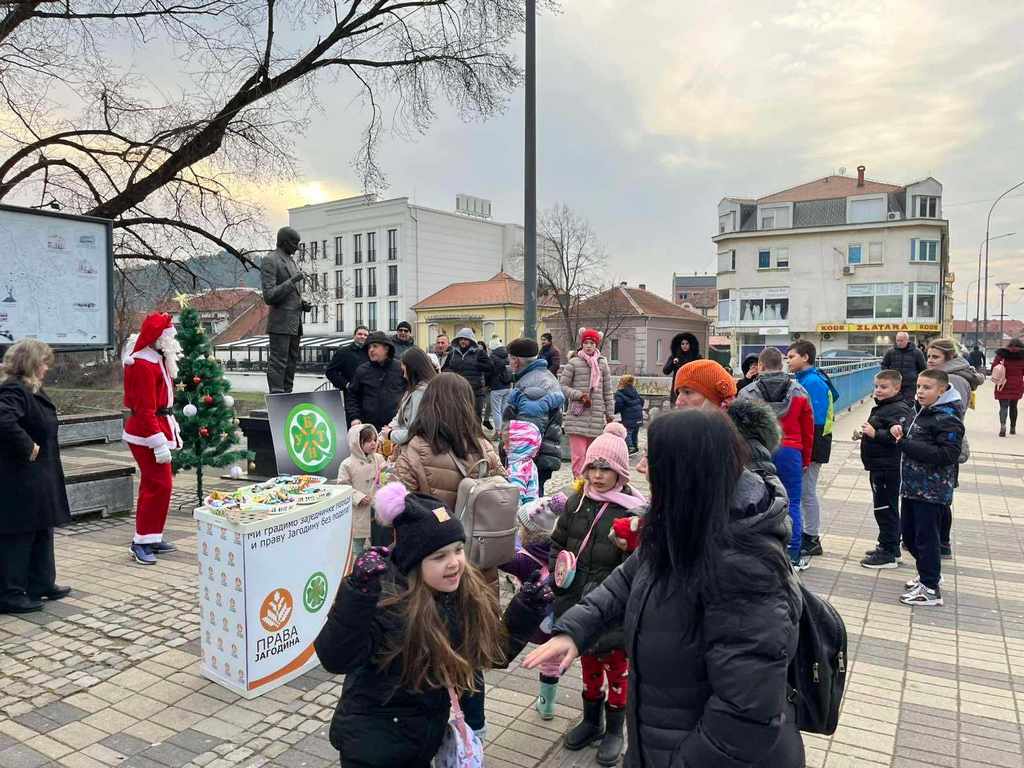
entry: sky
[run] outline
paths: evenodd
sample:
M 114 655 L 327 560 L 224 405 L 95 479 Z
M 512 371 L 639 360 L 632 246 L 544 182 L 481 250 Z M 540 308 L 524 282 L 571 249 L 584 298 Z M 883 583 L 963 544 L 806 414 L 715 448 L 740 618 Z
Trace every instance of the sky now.
M 562 0 L 561 11 L 538 20 L 538 197 L 541 208 L 564 202 L 590 221 L 610 254 L 609 279 L 641 283 L 669 297 L 673 272 L 713 271 L 718 201 L 725 196 L 762 196 L 845 169 L 850 176 L 863 163 L 871 180 L 902 184 L 932 175 L 944 185 L 944 210 L 950 224 L 952 270 L 956 273 L 956 318 L 974 317 L 977 255 L 992 200 L 1024 177 L 1024 3 L 997 0 L 795 1 L 782 5 L 759 0 L 683 1 Z M 442 103 L 432 128 L 423 136 L 386 135 L 379 156 L 388 178 L 387 196 L 407 196 L 425 206 L 452 210 L 458 192 L 492 199 L 494 219 L 522 223 L 523 93 L 512 93 L 505 114 L 485 122 L 464 122 Z M 350 163 L 367 115 L 352 86 L 343 81 L 317 90 L 320 101 L 297 145 L 302 179 L 261 193 L 272 227 L 287 222 L 287 207 L 360 193 L 359 180 Z M 998 313 L 998 282 L 1008 280 L 1007 315 L 1024 318 L 1024 189 L 998 204 L 991 221 L 991 234 L 1018 233 L 991 243 L 989 317 Z M 963 303 L 970 287 L 970 312 Z

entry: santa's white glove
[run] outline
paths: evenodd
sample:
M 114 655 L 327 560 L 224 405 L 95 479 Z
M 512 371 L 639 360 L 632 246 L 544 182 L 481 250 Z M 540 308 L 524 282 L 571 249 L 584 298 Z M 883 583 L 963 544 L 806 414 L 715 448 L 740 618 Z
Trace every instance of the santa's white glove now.
M 171 451 L 167 445 L 165 445 L 154 449 L 154 458 L 157 464 L 164 464 L 171 463 L 172 459 Z

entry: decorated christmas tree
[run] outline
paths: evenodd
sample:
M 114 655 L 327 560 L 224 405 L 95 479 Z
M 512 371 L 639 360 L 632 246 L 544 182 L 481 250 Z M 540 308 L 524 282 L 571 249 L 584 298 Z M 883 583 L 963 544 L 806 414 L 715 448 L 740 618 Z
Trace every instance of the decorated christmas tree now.
M 183 447 L 172 455 L 174 472 L 195 468 L 197 478 L 197 495 L 201 504 L 203 499 L 203 466 L 221 467 L 251 458 L 252 454 L 236 445 L 241 438 L 233 408 L 235 399 L 229 394 L 230 382 L 224 378 L 221 363 L 213 356 L 210 341 L 202 328 L 198 311 L 189 306 L 187 297 L 181 294 L 177 298 L 182 308 L 177 335 L 183 353 L 178 365 L 174 408 L 175 416 L 179 423 Z

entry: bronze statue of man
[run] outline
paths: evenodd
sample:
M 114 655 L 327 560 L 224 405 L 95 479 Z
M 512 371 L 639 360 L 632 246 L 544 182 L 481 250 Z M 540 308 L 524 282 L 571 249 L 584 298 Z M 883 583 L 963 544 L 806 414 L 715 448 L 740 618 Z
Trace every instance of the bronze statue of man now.
M 261 266 L 261 284 L 264 301 L 270 307 L 267 322 L 267 332 L 269 336 L 269 359 L 267 373 L 269 393 L 288 393 L 292 391 L 295 372 L 299 358 L 300 341 L 302 333 L 302 313 L 311 310 L 311 305 L 301 297 L 301 284 L 306 278 L 291 256 L 298 250 L 302 237 L 295 229 L 285 226 L 277 232 L 277 250 L 263 258 Z

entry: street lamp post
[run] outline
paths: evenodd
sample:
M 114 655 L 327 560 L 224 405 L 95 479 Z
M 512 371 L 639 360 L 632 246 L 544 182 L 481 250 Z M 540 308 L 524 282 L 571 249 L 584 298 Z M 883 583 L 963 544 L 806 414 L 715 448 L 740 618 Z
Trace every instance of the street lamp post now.
M 1000 314 L 999 337 L 999 343 L 1002 345 L 1004 329 L 1004 313 L 1005 291 L 1009 287 L 1009 283 L 1005 282 L 996 283 L 996 286 L 1000 291 L 1001 298 L 1000 303 Z
M 989 210 L 986 223 L 985 258 L 984 290 L 985 294 L 984 301 L 984 322 L 987 335 L 987 318 L 988 281 L 989 245 L 990 237 L 989 233 L 990 229 L 991 217 L 994 209 L 1001 199 L 1018 188 L 1024 185 L 1024 180 L 1016 184 L 1005 191 L 996 198 Z
M 524 337 L 537 338 L 537 247 L 536 224 L 536 0 L 526 0 L 525 123 L 525 166 L 524 171 L 525 189 L 524 212 L 525 245 L 524 274 Z
M 990 238 L 988 237 L 979 243 L 978 262 L 977 296 L 976 301 L 976 323 L 975 344 L 979 343 L 981 315 L 982 266 L 982 247 L 990 241 L 1014 235 L 1015 231 L 998 235 Z M 986 336 L 987 334 L 987 325 L 986 327 Z

